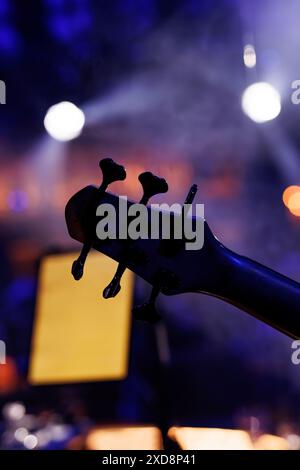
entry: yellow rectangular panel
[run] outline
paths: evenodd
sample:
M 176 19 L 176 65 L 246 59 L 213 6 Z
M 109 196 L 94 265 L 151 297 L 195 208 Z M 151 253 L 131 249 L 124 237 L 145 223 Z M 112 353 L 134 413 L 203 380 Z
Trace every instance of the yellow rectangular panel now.
M 41 262 L 32 345 L 29 376 L 29 382 L 36 385 L 45 384 L 106 380 L 119 380 L 125 378 L 127 373 L 131 319 L 131 310 L 133 286 L 133 273 L 127 269 L 122 279 L 122 288 L 120 292 L 115 298 L 106 300 L 102 296 L 102 290 L 112 278 L 116 268 L 116 263 L 107 257 L 94 251 L 88 255 L 83 278 L 79 281 L 74 281 L 70 271 L 73 260 L 77 258 L 78 253 L 52 255 L 46 256 Z

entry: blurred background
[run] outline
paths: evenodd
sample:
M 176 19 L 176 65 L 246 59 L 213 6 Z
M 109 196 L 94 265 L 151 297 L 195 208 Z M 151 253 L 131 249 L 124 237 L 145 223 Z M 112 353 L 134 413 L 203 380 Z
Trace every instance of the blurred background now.
M 132 321 L 128 379 L 117 381 L 37 387 L 28 385 L 27 375 L 36 293 L 37 263 L 42 253 L 54 247 L 64 250 L 81 248 L 67 234 L 63 209 L 70 196 L 88 184 L 98 184 L 101 178 L 98 162 L 101 157 L 110 156 L 127 167 L 127 180 L 110 189 L 136 200 L 141 195 L 137 175 L 147 169 L 167 179 L 170 192 L 155 201 L 182 202 L 191 184 L 198 183 L 197 202 L 205 204 L 205 216 L 215 235 L 229 248 L 254 259 L 300 282 L 300 140 L 298 130 L 300 106 L 292 102 L 292 83 L 300 78 L 299 29 L 300 3 L 296 0 L 265 0 L 261 1 L 215 0 L 39 0 L 32 2 L 0 0 L 0 78 L 6 84 L 6 104 L 0 105 L 0 338 L 6 345 L 6 364 L 0 364 L 1 448 L 84 448 L 92 429 L 116 429 L 120 426 L 152 426 L 163 430 L 163 440 L 171 427 L 243 429 L 255 435 L 272 434 L 286 438 L 291 449 L 300 447 L 300 367 L 291 363 L 291 340 L 233 307 L 203 295 L 186 295 L 174 298 L 160 297 L 159 307 L 164 319 L 162 330 Z M 139 302 L 146 297 L 149 289 L 141 280 L 136 279 L 135 297 Z

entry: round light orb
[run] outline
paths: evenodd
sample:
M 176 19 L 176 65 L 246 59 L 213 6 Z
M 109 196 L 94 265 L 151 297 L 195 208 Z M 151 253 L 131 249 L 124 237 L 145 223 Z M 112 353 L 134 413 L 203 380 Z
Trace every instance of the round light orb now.
M 280 114 L 281 108 L 281 100 L 279 92 L 270 84 L 266 82 L 257 82 L 247 87 L 243 93 L 241 103 L 242 109 L 247 116 L 255 122 L 262 123 L 275 119 Z
M 77 137 L 81 134 L 85 121 L 84 112 L 71 102 L 64 101 L 50 107 L 47 112 L 44 119 L 44 125 L 46 130 L 51 137 L 59 141 L 63 141 L 64 142 L 69 141 Z
M 296 185 L 293 185 L 286 188 L 283 193 L 283 201 L 285 205 L 292 214 L 297 217 L 300 217 L 300 186 Z
M 32 434 L 28 434 L 25 438 L 23 442 L 24 447 L 29 450 L 32 450 L 37 447 L 38 443 L 38 440 L 36 436 Z

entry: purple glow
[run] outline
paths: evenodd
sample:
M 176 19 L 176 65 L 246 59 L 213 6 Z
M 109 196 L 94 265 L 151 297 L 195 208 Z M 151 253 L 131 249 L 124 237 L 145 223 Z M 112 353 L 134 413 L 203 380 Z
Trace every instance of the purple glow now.
M 28 197 L 27 193 L 21 190 L 15 190 L 11 192 L 10 192 L 8 196 L 7 201 L 9 208 L 14 212 L 22 212 L 27 209 L 29 204 Z

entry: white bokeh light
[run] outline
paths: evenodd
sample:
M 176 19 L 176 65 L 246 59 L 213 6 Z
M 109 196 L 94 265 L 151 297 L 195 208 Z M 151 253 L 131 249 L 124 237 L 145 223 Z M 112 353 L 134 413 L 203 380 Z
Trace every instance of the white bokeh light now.
M 254 46 L 250 44 L 248 44 L 244 46 L 244 53 L 243 55 L 244 63 L 247 68 L 254 68 L 256 64 L 256 54 Z
M 36 436 L 32 434 L 28 434 L 25 438 L 23 442 L 24 447 L 29 450 L 32 450 L 37 447 L 38 443 L 38 440 Z
M 74 139 L 80 135 L 84 125 L 85 121 L 85 117 L 83 111 L 78 108 L 77 106 L 70 102 L 65 101 L 54 105 L 49 108 L 44 119 L 44 124 L 45 128 L 50 136 L 59 141 L 68 141 Z
M 17 421 L 21 420 L 24 416 L 26 411 L 24 406 L 22 403 L 18 402 L 15 402 L 11 403 L 7 403 L 4 407 L 2 412 L 6 419 L 10 420 L 11 421 Z
M 281 110 L 281 101 L 279 92 L 270 84 L 266 82 L 257 82 L 247 87 L 243 93 L 241 103 L 244 113 L 254 121 L 258 123 L 266 122 L 275 119 L 279 114 Z
M 29 434 L 27 429 L 23 427 L 17 428 L 14 434 L 15 439 L 19 442 L 21 442 L 23 443 L 27 435 Z

